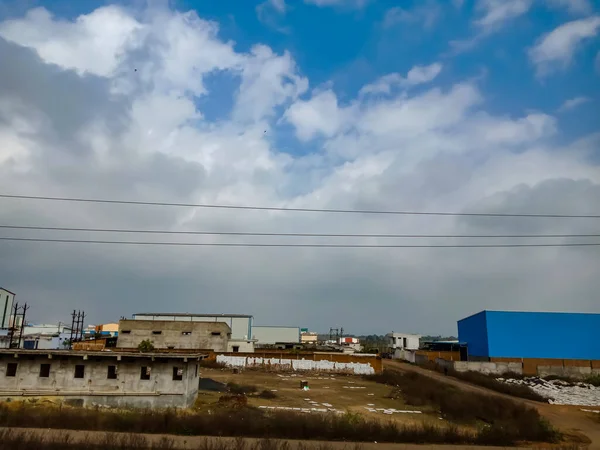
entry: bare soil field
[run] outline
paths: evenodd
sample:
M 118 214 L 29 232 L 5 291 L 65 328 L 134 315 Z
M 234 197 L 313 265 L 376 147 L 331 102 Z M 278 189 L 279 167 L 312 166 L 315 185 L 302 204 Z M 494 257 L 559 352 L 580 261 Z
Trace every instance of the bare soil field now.
M 322 375 L 279 374 L 248 370 L 234 375 L 230 369 L 202 369 L 202 378 L 207 378 L 224 384 L 231 383 L 246 386 L 255 386 L 258 393 L 264 390 L 275 393 L 276 398 L 266 399 L 249 396 L 248 404 L 255 407 L 295 408 L 295 410 L 325 410 L 329 413 L 348 412 L 358 413 L 366 417 L 406 424 L 427 422 L 438 426 L 444 422 L 436 411 L 426 407 L 417 407 L 405 405 L 401 398 L 389 398 L 393 390 L 388 386 L 364 380 L 358 376 L 320 374 Z M 217 402 L 222 393 L 200 389 L 196 406 L 201 409 L 205 409 Z M 299 387 L 302 380 L 308 381 L 309 391 L 304 391 Z

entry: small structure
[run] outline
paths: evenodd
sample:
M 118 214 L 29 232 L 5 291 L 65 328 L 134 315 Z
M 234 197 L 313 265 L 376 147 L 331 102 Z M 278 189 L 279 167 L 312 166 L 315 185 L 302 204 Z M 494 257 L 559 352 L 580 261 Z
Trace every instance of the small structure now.
M 23 327 L 23 334 L 22 341 L 19 346 L 25 349 L 64 349 L 69 345 L 70 329 L 71 328 L 60 322 L 57 324 L 28 324 Z
M 231 334 L 231 328 L 224 322 L 211 322 L 155 320 L 128 320 L 124 319 L 119 322 L 119 329 L 117 343 L 117 348 L 137 348 L 140 343 L 145 340 L 151 340 L 155 349 L 197 349 L 212 350 L 216 352 L 226 352 L 228 348 L 228 341 Z
M 193 405 L 198 391 L 199 363 L 206 355 L 201 354 L 117 352 L 81 352 L 52 350 L 48 351 L 15 349 L 9 350 L 0 350 L 0 398 L 45 397 L 54 397 L 70 404 L 82 406 L 139 407 L 145 408 L 168 407 L 189 407 Z
M 303 329 L 306 331 L 301 331 L 301 343 L 304 344 L 317 344 L 318 340 L 318 335 L 317 333 L 309 332 L 308 329 Z

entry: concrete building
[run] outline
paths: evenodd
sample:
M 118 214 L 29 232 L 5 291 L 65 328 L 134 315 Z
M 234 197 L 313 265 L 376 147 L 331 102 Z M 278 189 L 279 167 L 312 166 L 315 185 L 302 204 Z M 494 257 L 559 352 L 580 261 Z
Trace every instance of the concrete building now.
M 235 314 L 216 314 L 218 315 L 204 314 L 176 313 L 138 313 L 133 316 L 133 320 L 163 320 L 187 322 L 224 322 L 231 328 L 231 335 L 228 342 L 227 352 L 254 352 L 253 330 L 253 316 L 249 315 Z
M 14 302 L 15 294 L 7 289 L 0 287 L 0 329 L 5 329 L 11 327 L 10 319 Z
M 31 350 L 0 350 L 0 399 L 12 399 L 26 397 L 56 397 L 72 405 L 83 406 L 139 407 L 144 408 L 189 407 L 194 404 L 198 390 L 199 362 L 205 355 L 193 354 L 152 353 L 148 354 L 129 352 L 79 352 L 51 350 L 47 351 Z
M 388 344 L 389 348 L 394 350 L 399 349 L 414 350 L 418 350 L 420 341 L 421 335 L 412 334 L 398 333 L 393 332 L 387 334 L 386 337 Z
M 252 336 L 256 346 L 260 346 L 280 344 L 300 344 L 300 327 L 262 326 L 252 326 Z
M 579 360 L 600 360 L 600 346 L 598 342 L 598 330 L 600 330 L 600 314 L 572 313 L 538 312 L 483 311 L 458 321 L 459 342 L 466 344 L 467 359 L 471 361 L 488 361 L 492 358 L 521 358 Z
M 221 352 L 227 351 L 231 329 L 226 322 L 209 322 L 166 320 L 128 320 L 124 319 L 119 322 L 119 329 L 117 343 L 117 348 L 137 348 L 140 343 L 145 340 L 150 340 L 156 349 L 200 349 Z

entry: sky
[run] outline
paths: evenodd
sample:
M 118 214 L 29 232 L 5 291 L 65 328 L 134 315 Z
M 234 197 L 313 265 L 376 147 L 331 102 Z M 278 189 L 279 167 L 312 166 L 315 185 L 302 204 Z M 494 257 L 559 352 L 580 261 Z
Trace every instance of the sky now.
M 0 13 L 0 194 L 157 202 L 323 209 L 585 215 L 600 215 L 600 1 L 586 0 L 300 0 L 232 1 L 183 0 L 81 1 L 3 0 Z M 399 332 L 455 335 L 457 320 L 484 309 L 600 312 L 600 247 L 488 248 L 309 248 L 201 247 L 0 241 L 0 285 L 16 293 L 18 301 L 30 303 L 29 318 L 37 322 L 69 321 L 72 309 L 84 309 L 91 323 L 111 322 L 138 312 L 252 313 L 256 324 L 298 326 L 321 332 L 340 327 L 352 334 Z M 600 219 L 350 214 L 82 203 L 0 198 L 0 225 L 144 230 L 346 234 L 508 235 L 515 234 L 598 234 Z M 383 244 L 600 243 L 600 238 L 405 238 L 146 235 L 0 228 L 0 237 L 168 242 Z

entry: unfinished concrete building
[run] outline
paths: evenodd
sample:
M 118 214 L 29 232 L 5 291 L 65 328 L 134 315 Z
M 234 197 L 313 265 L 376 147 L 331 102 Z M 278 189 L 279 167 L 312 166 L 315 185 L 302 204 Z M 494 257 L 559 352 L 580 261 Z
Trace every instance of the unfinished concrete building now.
M 154 353 L 148 354 L 129 352 L 100 352 L 48 351 L 15 349 L 13 350 L 0 350 L 0 399 L 16 399 L 26 397 L 53 397 L 75 406 L 97 406 L 155 408 L 178 407 L 183 408 L 192 406 L 197 396 L 199 371 L 199 362 L 206 355 L 196 354 L 188 354 Z
M 168 320 L 128 320 L 124 319 L 119 322 L 117 348 L 137 348 L 140 343 L 145 340 L 151 340 L 155 349 L 195 349 L 212 350 L 218 352 L 226 352 L 229 338 L 231 334 L 231 328 L 225 322 L 188 322 Z

